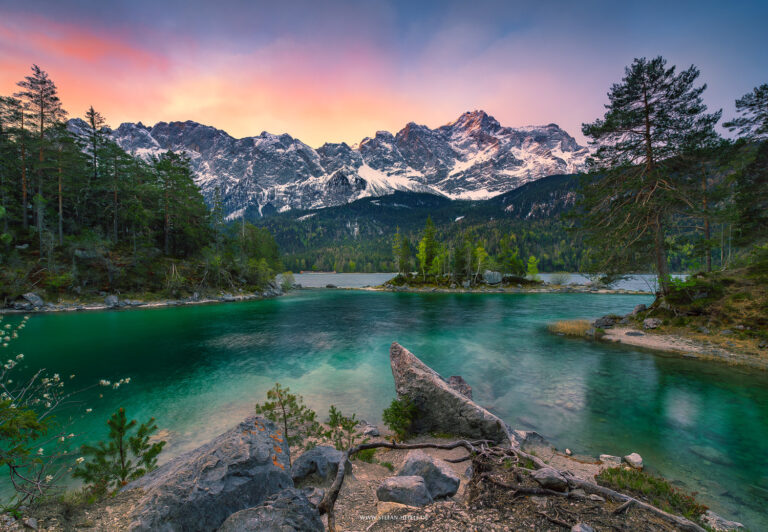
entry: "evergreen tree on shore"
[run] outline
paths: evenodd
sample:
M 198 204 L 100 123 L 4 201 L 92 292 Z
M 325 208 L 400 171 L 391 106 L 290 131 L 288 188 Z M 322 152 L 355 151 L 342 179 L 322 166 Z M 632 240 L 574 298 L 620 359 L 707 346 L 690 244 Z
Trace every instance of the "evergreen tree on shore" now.
M 594 171 L 599 173 L 599 177 L 584 187 L 582 228 L 595 248 L 604 248 L 603 265 L 607 271 L 630 268 L 628 261 L 636 257 L 651 257 L 658 276 L 661 291 L 666 294 L 670 286 L 667 256 L 666 233 L 674 203 L 677 198 L 678 186 L 668 169 L 668 161 L 686 151 L 695 141 L 710 134 L 720 117 L 720 112 L 707 114 L 701 96 L 707 85 L 694 86 L 700 72 L 693 66 L 677 74 L 675 66 L 667 68 L 665 59 L 658 57 L 652 59 L 638 58 L 628 67 L 621 82 L 613 85 L 608 94 L 609 103 L 604 117 L 582 127 L 596 150 L 590 162 Z

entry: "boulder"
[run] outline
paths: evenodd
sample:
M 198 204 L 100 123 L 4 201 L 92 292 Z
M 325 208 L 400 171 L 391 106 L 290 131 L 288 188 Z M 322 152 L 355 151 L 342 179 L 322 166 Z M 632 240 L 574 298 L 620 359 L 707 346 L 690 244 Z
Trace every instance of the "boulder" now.
M 142 531 L 215 530 L 233 513 L 256 506 L 272 495 L 293 484 L 288 471 L 289 449 L 274 423 L 259 417 L 249 417 L 234 428 L 222 434 L 203 446 L 181 455 L 126 486 L 124 492 L 135 490 L 135 496 L 127 498 L 129 507 L 118 509 L 130 522 L 130 531 Z
M 423 478 L 419 476 L 397 476 L 384 479 L 378 488 L 376 492 L 378 500 L 384 502 L 393 502 L 403 504 L 410 506 L 424 506 L 433 502 Z
M 403 465 L 399 471 L 397 476 L 419 476 L 423 478 L 426 484 L 429 493 L 432 499 L 452 496 L 458 491 L 460 480 L 447 462 L 430 456 L 418 449 L 409 452 Z
M 622 460 L 620 457 L 606 454 L 602 454 L 599 456 L 599 460 L 610 467 L 620 467 Z
M 447 381 L 448 385 L 452 388 L 457 391 L 462 395 L 468 398 L 468 399 L 472 399 L 472 387 L 460 376 L 451 376 Z
M 362 427 L 362 435 L 366 437 L 379 437 L 380 433 L 379 429 L 374 425 L 367 424 Z
M 623 461 L 633 468 L 638 469 L 643 469 L 643 461 L 641 456 L 637 453 L 632 453 L 623 457 Z
M 595 328 L 600 328 L 604 329 L 613 327 L 617 320 L 609 316 L 604 316 L 597 319 L 593 324 Z
M 326 493 L 325 489 L 310 486 L 302 489 L 302 491 L 313 506 L 318 507 L 322 501 Z
M 738 522 L 728 520 L 709 510 L 708 509 L 702 517 L 703 523 L 716 532 L 725 532 L 737 530 L 744 530 L 744 525 Z
M 487 284 L 492 285 L 500 284 L 502 281 L 502 275 L 500 272 L 485 270 L 483 275 L 483 279 Z
M 292 532 L 324 532 L 324 527 L 317 509 L 307 498 L 302 491 L 292 488 L 287 488 L 271 496 L 259 506 L 239 511 L 228 517 L 218 530 L 218 532 L 250 532 L 269 531 Z
M 109 308 L 114 308 L 118 306 L 119 304 L 119 300 L 117 296 L 115 295 L 109 295 L 107 296 L 106 296 L 104 301 L 106 306 Z
M 647 310 L 647 308 L 645 304 L 639 304 L 635 306 L 633 310 L 632 315 L 636 315 Z
M 417 412 L 413 426 L 415 432 L 444 432 L 477 439 L 487 439 L 502 444 L 513 444 L 515 440 L 502 420 L 463 395 L 453 388 L 437 373 L 422 362 L 405 348 L 395 342 L 390 348 L 390 362 L 398 397 L 408 397 L 416 407 Z
M 532 478 L 543 488 L 555 491 L 563 492 L 567 490 L 568 486 L 567 480 L 557 471 L 554 469 L 549 467 L 545 467 L 535 471 L 532 475 Z
M 646 318 L 643 322 L 643 328 L 646 329 L 655 329 L 662 325 L 662 320 L 657 318 Z
M 296 459 L 291 468 L 291 477 L 295 483 L 316 483 L 321 485 L 332 483 L 336 476 L 339 465 L 344 456 L 343 452 L 329 446 L 319 446 L 305 452 Z M 348 473 L 351 469 L 351 465 L 348 459 L 345 466 Z
M 26 293 L 22 296 L 32 307 L 37 308 L 44 306 L 44 300 L 40 296 L 33 292 L 28 292 L 30 293 Z

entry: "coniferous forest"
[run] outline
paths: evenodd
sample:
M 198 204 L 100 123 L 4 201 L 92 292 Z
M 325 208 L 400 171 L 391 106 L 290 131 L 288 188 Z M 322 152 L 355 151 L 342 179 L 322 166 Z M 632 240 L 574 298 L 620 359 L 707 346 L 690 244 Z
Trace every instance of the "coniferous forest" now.
M 0 273 L 0 299 L 7 302 L 30 290 L 45 291 L 51 298 L 85 297 L 107 292 L 177 295 L 210 289 L 256 288 L 265 286 L 282 268 L 276 243 L 269 233 L 250 224 L 225 225 L 219 204 L 208 207 L 193 180 L 187 155 L 168 152 L 147 162 L 128 154 L 108 138 L 105 118 L 91 106 L 80 114 L 88 125 L 87 134 L 76 135 L 66 128 L 67 111 L 58 96 L 55 81 L 35 64 L 30 74 L 18 83 L 18 92 L 0 98 L 0 195 L 2 242 Z

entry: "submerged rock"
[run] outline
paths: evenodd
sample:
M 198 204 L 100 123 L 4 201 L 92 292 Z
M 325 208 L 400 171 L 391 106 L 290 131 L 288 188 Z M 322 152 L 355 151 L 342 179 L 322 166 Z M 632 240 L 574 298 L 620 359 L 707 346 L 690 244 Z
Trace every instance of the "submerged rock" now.
M 322 532 L 324 528 L 317 509 L 307 498 L 303 492 L 294 488 L 287 488 L 271 496 L 259 506 L 239 511 L 229 516 L 217 532 L 258 532 L 262 531 L 299 532 Z
M 427 488 L 425 481 L 421 476 L 397 476 L 384 479 L 378 488 L 376 492 L 378 500 L 384 502 L 393 502 L 403 504 L 410 506 L 423 506 L 432 503 L 432 499 Z
M 737 530 L 744 530 L 744 525 L 738 522 L 728 520 L 709 510 L 707 510 L 701 519 L 702 519 L 703 523 L 713 530 L 719 532 L 725 532 Z
M 250 417 L 234 428 L 222 434 L 203 446 L 181 455 L 125 487 L 123 491 L 137 490 L 138 498 L 131 498 L 130 508 L 118 509 L 131 522 L 130 530 L 139 531 L 216 530 L 232 513 L 258 505 L 270 496 L 293 484 L 288 472 L 289 450 L 275 424 L 262 418 Z
M 295 483 L 309 483 L 314 482 L 320 484 L 332 483 L 336 476 L 339 465 L 344 456 L 343 452 L 329 446 L 319 446 L 305 452 L 296 459 L 291 469 L 291 477 Z M 351 465 L 347 459 L 346 465 L 347 471 L 351 471 Z
M 441 376 L 422 362 L 405 348 L 395 342 L 390 348 L 390 361 L 398 397 L 407 397 L 416 405 L 417 413 L 413 428 L 417 432 L 445 432 L 472 438 L 485 439 L 504 444 L 514 444 L 514 439 L 510 434 L 506 425 L 501 419 L 481 407 L 449 385 Z
M 452 496 L 457 492 L 460 484 L 460 480 L 447 462 L 430 456 L 420 450 L 414 450 L 409 452 L 403 465 L 398 473 L 398 476 L 419 476 L 423 478 L 425 482 L 430 495 L 434 499 Z

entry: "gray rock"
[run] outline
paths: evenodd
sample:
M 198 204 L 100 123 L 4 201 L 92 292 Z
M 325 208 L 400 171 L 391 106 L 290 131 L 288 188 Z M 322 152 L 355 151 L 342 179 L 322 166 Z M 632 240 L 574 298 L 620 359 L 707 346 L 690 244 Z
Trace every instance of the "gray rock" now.
M 448 385 L 455 390 L 461 394 L 469 399 L 472 399 L 472 387 L 460 376 L 451 376 L 447 381 Z
M 384 479 L 378 488 L 376 492 L 378 500 L 385 502 L 394 502 L 411 506 L 423 506 L 432 503 L 432 499 L 427 488 L 425 481 L 421 476 L 397 476 Z
M 627 336 L 633 336 L 637 337 L 644 336 L 644 333 L 637 331 L 628 331 L 624 334 Z
M 733 331 L 729 329 L 724 329 L 720 331 L 721 336 L 722 335 L 729 335 L 733 334 Z
M 416 405 L 417 413 L 413 428 L 417 432 L 445 432 L 478 439 L 488 439 L 498 443 L 511 444 L 514 440 L 503 421 L 454 389 L 437 373 L 422 362 L 406 349 L 394 342 L 390 350 L 390 361 L 398 397 L 407 397 Z
M 655 329 L 662 325 L 662 320 L 657 318 L 646 318 L 643 322 L 643 328 L 646 329 Z
M 702 517 L 703 523 L 712 529 L 718 532 L 723 532 L 737 530 L 744 530 L 744 525 L 738 522 L 728 520 L 709 510 L 708 509 Z
M 114 308 L 118 306 L 119 304 L 119 300 L 117 296 L 115 295 L 109 295 L 107 296 L 106 296 L 104 301 L 106 306 L 109 308 Z
M 288 473 L 289 450 L 272 422 L 262 418 L 251 417 L 203 446 L 181 455 L 126 486 L 123 491 L 137 490 L 130 507 L 118 510 L 132 521 L 130 527 L 132 531 L 168 532 L 182 530 L 216 530 L 232 513 L 259 505 L 268 497 L 293 484 Z
M 641 456 L 637 453 L 632 453 L 623 457 L 623 461 L 629 465 L 633 468 L 638 469 L 643 469 L 643 461 Z
M 242 510 L 230 515 L 217 531 L 220 532 L 259 532 L 263 531 L 286 532 L 324 532 L 324 527 L 317 509 L 300 490 L 293 488 L 287 488 L 270 497 L 259 506 Z
M 559 472 L 552 468 L 548 467 L 544 467 L 535 471 L 532 475 L 532 477 L 541 487 L 555 491 L 563 492 L 567 490 L 568 484 L 566 480 Z
M 467 280 L 462 283 L 463 288 L 468 289 L 469 289 L 471 285 L 470 281 Z
M 302 489 L 302 491 L 305 495 L 311 504 L 318 508 L 322 500 L 325 495 L 325 489 L 310 486 Z
M 617 467 L 621 465 L 622 460 L 620 457 L 606 454 L 602 454 L 598 457 L 600 461 L 613 467 Z
M 595 328 L 600 328 L 604 329 L 613 327 L 617 320 L 609 316 L 604 316 L 597 319 L 593 324 Z
M 43 307 L 45 303 L 43 299 L 40 296 L 33 292 L 28 292 L 30 293 L 25 293 L 22 297 L 31 305 L 35 308 Z
M 452 496 L 458 491 L 460 480 L 447 462 L 430 456 L 421 450 L 416 449 L 409 452 L 403 465 L 399 471 L 397 476 L 419 476 L 423 478 L 426 484 L 428 492 L 433 499 Z
M 487 284 L 492 285 L 500 284 L 502 281 L 502 273 L 495 271 L 485 270 L 483 275 L 483 279 Z
M 587 498 L 592 501 L 599 502 L 605 502 L 605 498 L 602 497 L 602 496 L 595 494 L 589 494 Z
M 24 520 L 23 523 L 24 526 L 33 530 L 38 530 L 38 523 L 36 518 L 32 517 L 31 517 Z
M 647 310 L 647 308 L 645 304 L 639 304 L 635 306 L 633 310 L 632 315 L 636 315 Z
M 571 528 L 571 532 L 595 532 L 593 528 L 587 524 L 585 523 L 578 523 Z
M 322 485 L 328 483 L 332 483 L 336 476 L 340 462 L 343 459 L 344 453 L 329 446 L 319 446 L 305 452 L 296 459 L 291 469 L 291 477 L 295 483 L 316 483 Z M 350 472 L 351 466 L 348 460 L 344 466 Z
M 380 432 L 376 426 L 372 425 L 365 425 L 363 429 L 362 430 L 362 434 L 363 436 L 372 437 L 378 437 L 380 436 Z

